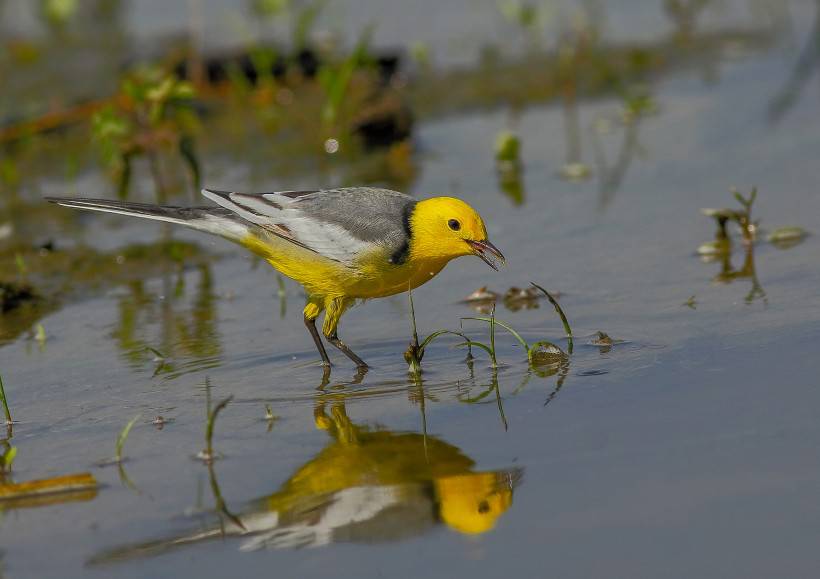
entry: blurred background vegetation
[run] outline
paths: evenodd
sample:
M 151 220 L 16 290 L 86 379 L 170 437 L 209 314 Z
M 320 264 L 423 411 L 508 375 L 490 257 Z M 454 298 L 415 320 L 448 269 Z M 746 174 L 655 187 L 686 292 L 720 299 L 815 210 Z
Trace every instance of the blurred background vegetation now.
M 218 3 L 196 0 L 159 3 L 118 0 L 3 0 L 0 4 L 0 292 L 0 343 L 12 339 L 65 299 L 187 265 L 205 267 L 212 256 L 202 254 L 197 246 L 173 240 L 169 229 L 161 241 L 102 249 L 83 226 L 83 217 L 41 203 L 42 194 L 115 196 L 152 202 L 196 203 L 201 185 L 285 188 L 375 184 L 411 192 L 427 158 L 416 135 L 418 125 L 475 111 L 504 111 L 507 128 L 488 138 L 486 163 L 496 165 L 496 189 L 514 205 L 523 205 L 527 198 L 518 123 L 527 108 L 554 102 L 562 110 L 564 162 L 553 169 L 557 177 L 571 182 L 596 181 L 601 209 L 611 201 L 634 160 L 647 154 L 640 140 L 641 127 L 660 111 L 653 87 L 661 77 L 695 66 L 709 83 L 716 78 L 715 62 L 727 55 L 767 50 L 790 24 L 787 2 L 748 1 L 742 26 L 725 2 L 706 0 L 658 0 L 651 8 L 664 19 L 662 36 L 625 41 L 606 33 L 622 11 L 633 19 L 644 11 L 631 4 L 621 11 L 602 1 L 503 0 L 475 4 L 456 3 L 442 13 L 466 31 L 464 38 L 443 38 L 415 24 L 426 18 L 409 18 L 424 8 L 379 8 L 379 3 L 320 0 L 240 0 Z M 578 103 L 606 98 L 620 103 L 618 112 L 583 120 Z M 797 88 L 772 101 L 772 115 L 783 115 Z M 80 243 L 59 244 L 66 233 Z M 120 268 L 126 252 L 130 268 Z

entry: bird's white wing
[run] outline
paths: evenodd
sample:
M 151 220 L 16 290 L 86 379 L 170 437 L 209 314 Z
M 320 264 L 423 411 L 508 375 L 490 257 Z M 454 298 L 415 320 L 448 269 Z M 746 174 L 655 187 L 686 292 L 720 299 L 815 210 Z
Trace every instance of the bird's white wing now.
M 367 188 L 350 188 L 320 191 L 291 191 L 255 194 L 209 190 L 205 189 L 201 193 L 223 207 L 231 210 L 244 219 L 273 234 L 330 259 L 349 265 L 365 252 L 383 249 L 391 254 L 401 249 L 409 241 L 409 213 L 416 201 L 406 195 L 381 189 Z
M 400 503 L 401 499 L 401 486 L 386 486 L 371 485 L 342 489 L 332 494 L 320 511 L 319 519 L 307 521 L 302 520 L 286 525 L 251 531 L 250 536 L 239 549 L 243 551 L 251 551 L 263 548 L 289 548 L 312 547 L 327 545 L 333 541 L 335 532 L 340 528 L 376 518 L 383 512 Z

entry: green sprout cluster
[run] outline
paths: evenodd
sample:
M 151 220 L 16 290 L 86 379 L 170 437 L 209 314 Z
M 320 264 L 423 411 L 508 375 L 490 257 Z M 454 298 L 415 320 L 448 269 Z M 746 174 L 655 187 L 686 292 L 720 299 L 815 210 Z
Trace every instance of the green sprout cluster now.
M 573 351 L 573 341 L 571 328 L 564 312 L 553 296 L 541 286 L 533 283 L 533 287 L 543 293 L 554 307 L 562 322 L 568 341 L 568 353 L 553 343 L 542 339 L 530 345 L 509 323 L 499 320 L 495 316 L 495 305 L 493 305 L 488 317 L 465 317 L 461 320 L 481 321 L 489 325 L 489 342 L 486 343 L 469 338 L 464 332 L 444 329 L 436 330 L 419 343 L 412 292 L 410 294 L 410 315 L 412 331 L 412 339 L 404 356 L 411 374 L 417 376 L 421 374 L 421 363 L 426 347 L 437 338 L 446 335 L 455 335 L 465 340 L 457 345 L 468 348 L 468 359 L 472 359 L 472 349 L 477 348 L 487 353 L 493 370 L 499 367 L 495 341 L 496 326 L 500 326 L 512 335 L 519 343 L 527 354 L 528 363 L 532 367 L 536 367 L 564 362 Z

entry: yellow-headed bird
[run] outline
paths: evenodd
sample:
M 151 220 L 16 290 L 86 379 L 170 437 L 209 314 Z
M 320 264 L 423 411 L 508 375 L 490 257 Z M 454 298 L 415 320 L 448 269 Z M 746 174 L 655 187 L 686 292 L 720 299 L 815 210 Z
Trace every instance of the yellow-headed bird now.
M 222 502 L 215 477 L 212 482 L 221 522 L 176 535 L 119 547 L 100 553 L 91 559 L 90 564 L 110 563 L 137 557 L 155 556 L 181 546 L 228 537 L 241 537 L 240 550 L 322 547 L 334 543 L 376 543 L 420 536 L 441 524 L 466 536 L 489 532 L 512 506 L 514 491 L 523 478 L 523 468 L 476 472 L 476 463 L 459 448 L 439 438 L 412 432 L 395 432 L 378 427 L 356 424 L 347 416 L 344 403 L 335 403 L 328 414 L 320 403 L 314 413 L 317 427 L 328 432 L 332 441 L 297 470 L 272 494 L 250 502 L 240 513 L 232 514 Z
M 488 239 L 483 219 L 466 202 L 450 197 L 435 197 L 420 201 L 398 192 L 368 186 L 311 191 L 291 191 L 251 194 L 203 189 L 201 193 L 220 206 L 187 208 L 98 199 L 46 197 L 48 201 L 74 208 L 128 215 L 183 225 L 237 242 L 265 259 L 276 269 L 304 286 L 308 296 L 303 319 L 326 366 L 331 363 L 315 325 L 316 318 L 324 311 L 323 332 L 327 340 L 362 368 L 368 366 L 337 336 L 337 325 L 345 310 L 357 300 L 389 296 L 415 288 L 431 279 L 453 258 L 475 254 L 496 270 L 496 260 L 504 261 L 503 255 Z

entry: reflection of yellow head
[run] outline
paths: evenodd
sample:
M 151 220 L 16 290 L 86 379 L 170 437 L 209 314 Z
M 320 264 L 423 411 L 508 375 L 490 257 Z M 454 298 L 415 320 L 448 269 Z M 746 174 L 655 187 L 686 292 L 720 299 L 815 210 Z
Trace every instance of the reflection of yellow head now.
M 489 472 L 485 473 L 472 473 L 435 479 L 435 485 L 441 518 L 451 528 L 465 534 L 478 534 L 488 531 L 494 527 L 497 518 L 507 510 L 512 502 L 512 486 L 504 482 L 502 473 Z

